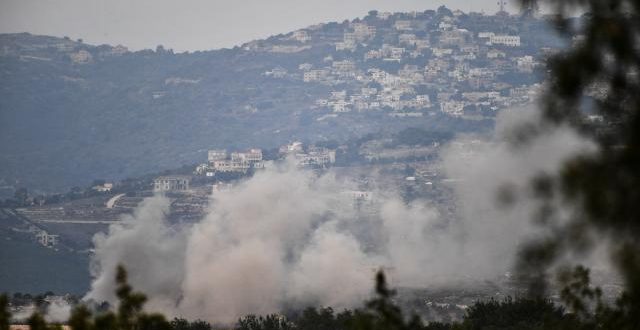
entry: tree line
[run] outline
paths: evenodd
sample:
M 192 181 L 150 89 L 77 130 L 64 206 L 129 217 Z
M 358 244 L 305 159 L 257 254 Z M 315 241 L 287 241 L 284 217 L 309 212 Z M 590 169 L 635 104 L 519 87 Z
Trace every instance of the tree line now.
M 310 307 L 298 312 L 291 312 L 287 314 L 248 315 L 239 319 L 233 326 L 233 330 L 439 330 L 508 329 L 635 329 L 638 325 L 633 325 L 619 313 L 618 309 L 600 306 L 593 314 L 571 312 L 544 298 L 508 298 L 501 300 L 478 301 L 468 308 L 464 317 L 460 322 L 446 323 L 437 322 L 425 323 L 416 315 L 406 315 L 394 302 L 395 291 L 388 288 L 384 274 L 380 271 L 376 277 L 375 297 L 365 303 L 363 308 L 344 311 L 337 313 L 330 307 Z M 76 306 L 65 324 L 74 330 L 194 330 L 229 329 L 229 327 L 215 326 L 203 320 L 189 321 L 183 318 L 175 318 L 170 321 L 162 314 L 145 312 L 143 308 L 147 298 L 143 293 L 134 291 L 127 281 L 127 273 L 123 267 L 119 266 L 116 273 L 116 294 L 119 302 L 114 310 L 93 310 L 82 304 Z M 62 324 L 49 324 L 40 312 L 34 312 L 26 321 L 32 330 L 47 330 L 62 329 Z M 10 329 L 11 317 L 7 296 L 3 294 L 0 298 L 0 330 Z M 588 271 L 583 271 L 581 275 L 584 281 L 580 284 L 573 287 L 577 290 L 586 290 L 582 285 L 588 283 Z M 569 298 L 567 294 L 563 292 L 563 298 Z

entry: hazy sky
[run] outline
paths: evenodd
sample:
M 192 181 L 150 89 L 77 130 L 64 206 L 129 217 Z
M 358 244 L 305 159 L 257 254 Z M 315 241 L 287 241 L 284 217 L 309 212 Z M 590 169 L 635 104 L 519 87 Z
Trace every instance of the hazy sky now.
M 234 46 L 255 39 L 286 32 L 318 23 L 363 17 L 371 9 L 382 11 L 404 11 L 434 9 L 443 4 L 452 9 L 460 9 L 466 12 L 473 11 L 491 13 L 497 11 L 497 0 L 282 0 L 0 0 L 0 33 L 21 32 L 59 36 L 68 36 L 74 39 L 83 38 L 85 42 L 96 44 L 122 44 L 132 49 L 153 48 L 160 44 L 178 51 L 202 50 Z M 515 1 L 511 0 L 507 8 L 512 12 L 516 12 Z

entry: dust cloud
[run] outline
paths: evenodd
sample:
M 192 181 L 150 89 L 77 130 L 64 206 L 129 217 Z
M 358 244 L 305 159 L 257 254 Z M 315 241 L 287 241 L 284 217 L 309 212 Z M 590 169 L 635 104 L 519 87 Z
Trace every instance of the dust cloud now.
M 160 195 L 146 200 L 134 214 L 111 226 L 108 233 L 96 236 L 92 270 L 94 281 L 86 299 L 114 301 L 114 271 L 117 264 L 123 264 L 129 272 L 131 285 L 149 296 L 149 309 L 190 318 L 200 318 L 219 323 L 230 323 L 249 313 L 263 314 L 277 312 L 288 306 L 320 305 L 341 308 L 358 306 L 372 293 L 374 272 L 381 267 L 388 269 L 394 286 L 427 287 L 457 281 L 490 279 L 502 275 L 513 267 L 515 252 L 521 242 L 542 233 L 531 221 L 536 206 L 526 198 L 518 198 L 510 208 L 496 206 L 496 194 L 506 186 L 526 196 L 531 178 L 541 173 L 554 171 L 566 158 L 593 147 L 570 129 L 559 128 L 518 149 L 510 142 L 512 129 L 536 118 L 530 111 L 507 111 L 498 117 L 494 135 L 481 137 L 460 136 L 443 149 L 441 162 L 454 192 L 458 215 L 455 220 L 444 221 L 430 200 L 417 200 L 407 204 L 389 188 L 371 191 L 372 200 L 356 208 L 353 196 L 354 184 L 336 177 L 331 171 L 320 176 L 286 162 L 258 172 L 229 191 L 213 194 L 207 215 L 199 222 L 189 226 L 171 226 L 166 220 L 170 201 Z

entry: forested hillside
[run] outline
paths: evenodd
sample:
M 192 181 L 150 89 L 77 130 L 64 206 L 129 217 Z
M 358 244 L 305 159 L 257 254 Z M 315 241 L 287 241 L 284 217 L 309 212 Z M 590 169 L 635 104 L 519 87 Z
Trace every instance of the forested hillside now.
M 91 45 L 78 40 L 21 34 L 0 34 L 0 185 L 52 191 L 87 184 L 94 179 L 119 179 L 193 163 L 205 158 L 206 148 L 272 147 L 296 139 L 308 141 L 343 140 L 372 132 L 400 130 L 409 126 L 453 132 L 491 128 L 492 112 L 505 105 L 478 101 L 479 94 L 473 94 L 474 104 L 461 104 L 466 114 L 447 115 L 440 101 L 462 102 L 463 92 L 490 93 L 494 99 L 526 93 L 526 89 L 542 79 L 534 61 L 559 44 L 542 19 L 457 13 L 442 8 L 418 13 L 383 16 L 373 12 L 361 20 L 324 24 L 250 43 L 231 49 L 177 54 L 160 46 L 155 50 L 129 51 L 123 46 Z M 477 35 L 483 31 L 521 36 L 522 46 L 488 45 Z M 360 107 L 361 88 L 372 88 L 380 100 Z M 498 73 L 481 84 L 474 85 L 473 74 L 483 69 Z M 311 68 L 328 74 L 329 80 L 308 81 L 306 74 Z M 328 106 L 321 99 L 341 90 L 343 100 Z M 365 39 L 352 41 L 353 29 L 370 28 Z M 433 62 L 441 77 L 426 77 Z M 532 62 L 523 69 L 516 58 Z

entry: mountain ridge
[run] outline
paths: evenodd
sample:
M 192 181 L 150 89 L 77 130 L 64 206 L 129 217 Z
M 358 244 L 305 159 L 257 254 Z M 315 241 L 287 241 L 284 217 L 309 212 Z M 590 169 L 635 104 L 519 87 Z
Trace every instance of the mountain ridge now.
M 413 126 L 454 132 L 487 129 L 492 117 L 486 109 L 477 109 L 476 120 L 443 114 L 436 104 L 437 94 L 446 90 L 464 91 L 463 83 L 450 84 L 451 77 L 438 77 L 444 82 L 408 83 L 405 94 L 396 96 L 378 110 L 356 110 L 360 88 L 372 87 L 382 94 L 386 83 L 376 80 L 371 70 L 376 69 L 401 82 L 404 68 L 428 68 L 430 61 L 442 59 L 433 54 L 444 34 L 454 30 L 440 30 L 443 21 L 467 32 L 461 42 L 477 46 L 477 32 L 492 29 L 498 33 L 522 33 L 523 46 L 516 49 L 489 47 L 509 55 L 522 56 L 531 53 L 537 57 L 542 46 L 559 44 L 552 35 L 536 33 L 546 29 L 543 20 L 481 15 L 454 16 L 453 12 L 441 9 L 420 13 L 395 13 L 383 19 L 376 13 L 357 20 L 320 24 L 227 49 L 177 53 L 159 46 L 156 50 L 127 51 L 123 46 L 89 45 L 79 40 L 24 34 L 0 34 L 0 72 L 4 73 L 0 87 L 0 181 L 13 186 L 25 186 L 46 191 L 63 190 L 74 185 L 84 185 L 96 178 L 119 179 L 201 161 L 209 148 L 241 149 L 251 147 L 271 148 L 292 140 L 320 141 L 332 139 L 342 141 L 369 133 L 387 130 L 391 131 Z M 364 60 L 371 51 L 385 51 L 386 46 L 407 49 L 399 59 L 388 61 L 384 58 Z M 496 78 L 496 82 L 514 80 L 513 86 L 540 81 L 539 76 L 505 72 L 505 78 Z M 350 45 L 354 27 L 361 29 L 363 24 L 378 33 Z M 322 103 L 333 92 L 345 91 L 345 109 Z M 416 45 L 404 44 L 397 38 L 409 35 L 429 43 L 429 47 L 418 52 Z M 431 107 L 418 108 L 407 100 L 423 94 L 434 101 Z M 305 81 L 305 73 L 316 70 L 328 72 L 327 81 Z M 470 66 L 494 65 L 484 59 L 469 61 Z M 408 22 L 407 31 L 399 30 L 396 22 Z M 404 118 L 404 113 L 417 113 L 422 117 Z M 454 56 L 463 48 L 451 46 Z M 453 66 L 458 60 L 446 58 Z M 352 63 L 353 69 L 340 67 Z M 307 64 L 313 69 L 300 69 Z M 352 49 L 337 49 L 346 45 Z

